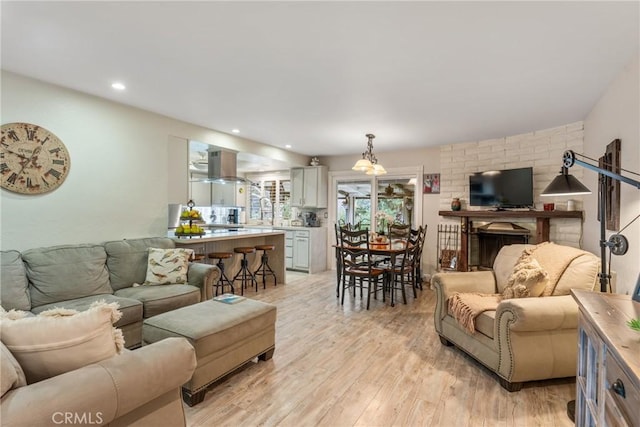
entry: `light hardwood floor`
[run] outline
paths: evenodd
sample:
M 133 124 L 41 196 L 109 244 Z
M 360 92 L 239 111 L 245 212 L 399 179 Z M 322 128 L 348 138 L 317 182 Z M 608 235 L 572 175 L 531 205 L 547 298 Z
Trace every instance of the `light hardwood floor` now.
M 249 297 L 277 305 L 276 350 L 273 359 L 266 362 L 251 363 L 212 387 L 202 403 L 191 408 L 185 406 L 188 426 L 511 426 L 573 426 L 566 414 L 566 402 L 575 398 L 575 381 L 566 379 L 525 384 L 520 392 L 510 393 L 501 388 L 491 373 L 458 350 L 441 345 L 433 327 L 434 292 L 426 288 L 414 299 L 409 293 L 407 305 L 398 304 L 394 307 L 372 299 L 370 311 L 356 296 L 355 302 L 348 294 L 342 307 L 335 295 L 335 272 L 328 271 L 317 275 L 288 275 L 288 284 L 248 293 Z

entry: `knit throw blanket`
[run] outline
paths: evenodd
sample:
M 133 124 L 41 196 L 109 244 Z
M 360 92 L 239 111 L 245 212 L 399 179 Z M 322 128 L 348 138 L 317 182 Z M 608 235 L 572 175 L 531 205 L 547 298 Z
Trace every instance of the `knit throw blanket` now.
M 461 293 L 454 293 L 448 300 L 448 311 L 456 320 L 456 321 L 470 333 L 475 333 L 475 320 L 478 315 L 485 311 L 492 310 L 496 310 L 501 298 L 501 294 Z
M 541 296 L 551 296 L 561 276 L 572 261 L 586 252 L 580 249 L 564 246 L 560 246 L 550 242 L 544 242 L 524 251 L 522 257 L 530 256 L 536 259 L 539 263 L 548 273 L 549 280 Z M 502 294 L 462 293 L 454 293 L 448 300 L 448 311 L 462 327 L 471 333 L 475 333 L 475 320 L 483 311 L 496 310 L 498 305 L 503 298 Z

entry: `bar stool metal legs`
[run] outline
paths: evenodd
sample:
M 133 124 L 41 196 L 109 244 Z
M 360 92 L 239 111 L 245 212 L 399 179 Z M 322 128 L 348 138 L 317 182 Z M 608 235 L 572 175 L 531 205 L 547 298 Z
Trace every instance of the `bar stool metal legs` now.
M 261 263 L 257 270 L 254 273 L 255 276 L 262 276 L 263 289 L 266 289 L 266 276 L 273 276 L 274 282 L 274 286 L 277 286 L 277 280 L 275 272 L 271 268 L 268 263 L 268 258 L 267 251 L 275 250 L 275 245 L 266 244 L 264 245 L 256 245 L 255 249 L 259 251 L 263 251 L 261 258 Z
M 221 294 L 225 294 L 225 286 L 229 287 L 231 293 L 234 294 L 235 292 L 233 282 L 226 276 L 225 271 L 225 266 L 223 260 L 228 259 L 233 257 L 233 254 L 229 252 L 214 252 L 208 254 L 208 258 L 214 260 L 218 260 L 216 264 L 219 269 L 221 273 L 219 280 L 214 285 L 215 291 L 215 295 L 217 297 L 219 290 Z
M 233 252 L 237 253 L 242 254 L 241 267 L 233 279 L 234 284 L 237 280 L 241 281 L 241 295 L 244 295 L 244 290 L 248 283 L 252 288 L 254 285 L 257 292 L 259 286 L 255 277 L 248 267 L 247 254 L 255 253 L 255 247 L 236 247 Z

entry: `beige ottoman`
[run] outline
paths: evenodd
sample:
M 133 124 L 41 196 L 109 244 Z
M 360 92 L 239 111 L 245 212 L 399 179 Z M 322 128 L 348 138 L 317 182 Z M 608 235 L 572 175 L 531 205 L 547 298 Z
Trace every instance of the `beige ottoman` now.
M 143 321 L 143 344 L 149 344 L 170 337 L 186 337 L 196 350 L 197 367 L 190 381 L 182 386 L 183 400 L 190 406 L 200 403 L 204 398 L 207 386 L 256 357 L 263 361 L 272 358 L 275 348 L 275 334 L 276 306 L 247 298 L 234 304 L 228 304 L 210 300 L 157 315 Z

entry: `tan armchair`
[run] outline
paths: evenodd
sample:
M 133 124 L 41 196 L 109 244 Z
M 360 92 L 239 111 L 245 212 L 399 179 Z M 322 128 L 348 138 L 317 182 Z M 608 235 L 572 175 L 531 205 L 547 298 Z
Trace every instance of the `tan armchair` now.
M 2 426 L 24 427 L 67 424 L 123 426 L 185 426 L 186 422 L 181 396 L 181 385 L 190 379 L 196 367 L 195 350 L 185 338 L 169 338 L 133 351 L 126 350 L 121 354 L 99 362 L 34 383 L 12 388 L 2 396 L 0 407 Z M 12 362 L 2 357 L 3 376 Z
M 500 384 L 509 391 L 520 391 L 522 382 L 576 376 L 578 308 L 570 294 L 570 289 L 580 289 L 595 290 L 599 284 L 598 275 L 601 261 L 595 255 L 569 247 L 547 243 L 544 250 L 548 252 L 545 257 L 541 252 L 538 260 L 536 247 L 532 254 L 543 268 L 557 261 L 549 256 L 550 250 L 557 251 L 562 259 L 562 253 L 568 254 L 566 263 L 561 270 L 556 265 L 555 284 L 550 296 L 509 299 L 501 301 L 495 310 L 484 311 L 475 320 L 475 332 L 471 333 L 457 322 L 448 309 L 447 299 L 456 292 L 492 294 L 502 293 L 517 260 L 525 248 L 533 249 L 534 245 L 509 245 L 502 248 L 495 259 L 492 271 L 442 273 L 434 275 L 432 282 L 436 292 L 435 328 L 443 344 L 449 346 L 454 345 L 468 354 L 497 374 Z

